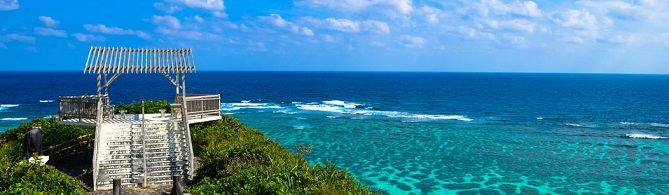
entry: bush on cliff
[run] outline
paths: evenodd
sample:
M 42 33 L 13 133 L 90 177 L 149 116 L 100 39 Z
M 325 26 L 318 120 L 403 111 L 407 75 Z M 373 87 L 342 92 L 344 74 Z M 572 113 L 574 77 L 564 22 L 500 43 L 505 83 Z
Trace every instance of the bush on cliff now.
M 196 176 L 189 191 L 196 194 L 240 193 L 245 194 L 372 194 L 370 190 L 357 181 L 346 171 L 329 164 L 324 166 L 320 165 L 310 166 L 302 154 L 292 154 L 279 144 L 267 138 L 259 131 L 248 127 L 242 124 L 237 120 L 229 116 L 223 116 L 222 120 L 196 125 L 191 129 L 194 148 L 200 159 L 200 166 L 196 172 Z
M 21 162 L 24 156 L 23 143 L 23 135 L 34 126 L 42 126 L 43 144 L 44 149 L 62 142 L 74 139 L 80 136 L 93 133 L 93 129 L 89 127 L 83 127 L 58 124 L 58 120 L 52 117 L 48 119 L 40 118 L 27 123 L 22 123 L 19 127 L 12 129 L 0 134 L 0 194 L 83 194 L 86 192 L 80 187 L 81 181 L 69 177 L 55 168 L 49 165 L 40 166 L 36 164 L 32 163 Z M 56 156 L 51 156 L 52 159 Z

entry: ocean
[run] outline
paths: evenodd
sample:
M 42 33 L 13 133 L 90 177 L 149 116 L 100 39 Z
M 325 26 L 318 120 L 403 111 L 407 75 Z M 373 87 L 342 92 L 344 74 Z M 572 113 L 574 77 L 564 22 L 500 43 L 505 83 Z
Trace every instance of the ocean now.
M 235 117 L 293 151 L 293 146 L 303 144 L 314 149 L 306 155 L 310 162 L 324 164 L 329 161 L 349 171 L 364 184 L 391 194 L 534 194 L 538 193 L 669 194 L 669 75 L 564 74 L 506 73 L 411 73 L 389 72 L 200 72 L 187 76 L 187 93 L 221 94 L 221 112 Z M 96 94 L 96 76 L 79 72 L 0 72 L 0 132 L 32 119 L 57 115 L 57 96 Z M 174 100 L 175 87 L 159 73 L 138 75 L 123 75 L 110 86 L 109 93 L 113 104 L 128 103 L 135 101 L 161 99 Z

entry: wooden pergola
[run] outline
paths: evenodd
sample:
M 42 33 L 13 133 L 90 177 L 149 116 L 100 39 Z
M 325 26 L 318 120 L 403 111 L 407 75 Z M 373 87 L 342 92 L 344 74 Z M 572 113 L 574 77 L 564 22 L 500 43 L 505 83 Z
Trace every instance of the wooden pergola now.
M 185 73 L 195 73 L 195 68 L 192 55 L 192 49 L 155 49 L 133 48 L 94 47 L 91 47 L 84 70 L 84 74 L 97 74 L 98 91 L 98 96 L 102 96 L 103 87 L 107 96 L 108 92 L 107 87 L 122 74 L 131 74 L 160 73 L 170 80 L 176 87 L 176 93 L 179 94 L 180 87 L 185 95 Z M 179 75 L 181 75 L 182 84 L 179 83 Z M 114 74 L 111 78 L 107 79 L 109 74 Z M 175 74 L 174 78 L 169 74 Z
M 60 106 L 59 117 L 61 122 L 78 125 L 96 125 L 95 137 L 96 141 L 94 148 L 93 167 L 96 168 L 99 146 L 100 134 L 103 123 L 115 120 L 113 110 L 109 100 L 108 88 L 121 74 L 163 74 L 176 88 L 176 97 L 172 116 L 181 118 L 190 154 L 190 171 L 193 171 L 193 152 L 189 124 L 189 114 L 201 117 L 193 119 L 195 123 L 207 120 L 205 116 L 215 116 L 220 120 L 220 95 L 208 95 L 186 94 L 186 73 L 196 73 L 191 49 L 157 49 L 110 47 L 91 47 L 84 68 L 84 74 L 97 74 L 97 96 L 60 96 L 59 101 Z M 94 169 L 94 186 L 98 174 L 98 170 Z M 181 107 L 179 113 L 175 113 L 175 105 Z M 192 179 L 192 173 L 187 176 Z M 146 169 L 146 160 L 144 164 Z

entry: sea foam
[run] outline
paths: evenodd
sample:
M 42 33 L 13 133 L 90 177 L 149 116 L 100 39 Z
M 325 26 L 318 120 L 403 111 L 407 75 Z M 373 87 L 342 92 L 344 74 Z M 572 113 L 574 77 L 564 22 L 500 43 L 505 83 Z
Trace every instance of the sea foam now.
M 344 114 L 361 115 L 370 116 L 383 116 L 393 118 L 401 118 L 410 119 L 405 122 L 415 122 L 433 120 L 456 120 L 469 122 L 474 120 L 461 115 L 450 115 L 428 114 L 415 114 L 406 112 L 392 111 L 385 111 L 375 110 L 367 108 L 358 108 L 364 104 L 353 103 L 336 100 L 331 100 L 327 101 L 322 101 L 322 104 L 316 103 L 298 104 L 300 103 L 294 104 L 298 109 L 312 111 L 317 111 L 337 113 Z
M 39 100 L 39 102 L 44 103 L 50 103 L 55 101 L 53 100 Z
M 226 111 L 230 111 L 244 109 L 278 109 L 282 107 L 272 103 L 251 103 L 248 101 L 243 101 L 240 103 L 221 103 L 221 108 L 219 109 Z
M 650 139 L 667 139 L 667 137 L 664 137 L 656 135 L 641 133 L 629 133 L 631 134 L 626 134 L 626 137 L 633 138 Z
M 14 121 L 23 120 L 27 120 L 27 118 L 1 118 L 0 120 L 3 121 Z

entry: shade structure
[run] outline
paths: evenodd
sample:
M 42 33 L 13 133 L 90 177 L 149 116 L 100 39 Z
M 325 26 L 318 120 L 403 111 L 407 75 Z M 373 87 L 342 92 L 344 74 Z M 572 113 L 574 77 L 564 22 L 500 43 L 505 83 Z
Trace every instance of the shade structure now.
M 192 53 L 192 49 L 167 49 L 133 48 L 111 47 L 91 47 L 83 73 L 94 74 L 134 73 L 138 74 L 147 73 L 195 73 L 195 68 Z

